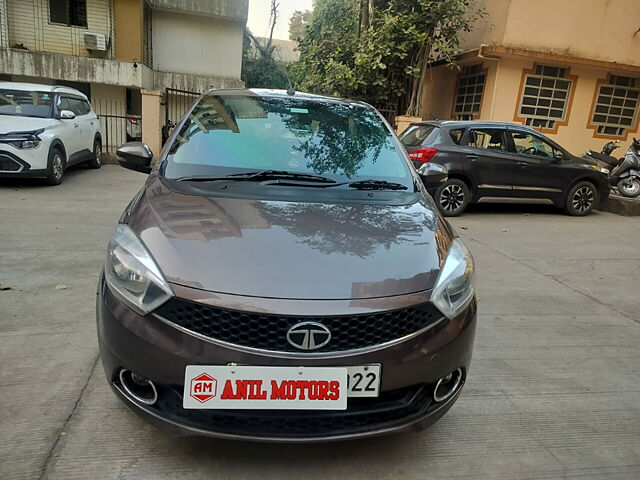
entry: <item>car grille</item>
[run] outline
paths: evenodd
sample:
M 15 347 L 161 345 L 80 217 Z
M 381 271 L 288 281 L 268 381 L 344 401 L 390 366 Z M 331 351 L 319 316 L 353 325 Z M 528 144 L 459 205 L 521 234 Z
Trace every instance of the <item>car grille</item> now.
M 15 160 L 6 154 L 0 153 L 0 171 L 7 172 L 18 172 L 22 170 L 23 166 Z
M 318 317 L 273 315 L 224 309 L 177 298 L 173 298 L 158 309 L 156 314 L 169 321 L 193 332 L 218 340 L 236 345 L 272 351 L 296 352 L 300 353 L 304 351 L 292 346 L 287 339 L 287 332 L 293 326 L 302 322 L 317 322 L 328 328 L 331 333 L 331 339 L 327 345 L 311 352 L 334 352 L 358 349 L 378 345 L 410 335 L 435 323 L 442 318 L 442 314 L 429 302 L 407 308 L 370 314 Z
M 307 438 L 361 433 L 401 425 L 426 414 L 433 402 L 431 397 L 432 387 L 426 384 L 422 384 L 384 392 L 377 398 L 349 398 L 346 411 L 246 410 L 187 410 L 182 408 L 182 386 L 159 386 L 159 399 L 153 408 L 162 416 L 183 424 L 220 433 L 257 437 L 300 438 Z

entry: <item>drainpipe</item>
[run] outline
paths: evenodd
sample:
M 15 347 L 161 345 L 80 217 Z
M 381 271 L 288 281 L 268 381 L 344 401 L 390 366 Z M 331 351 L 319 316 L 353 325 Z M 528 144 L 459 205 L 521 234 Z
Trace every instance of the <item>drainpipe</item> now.
M 487 120 L 493 120 L 494 113 L 495 109 L 495 105 L 499 75 L 500 71 L 500 58 L 492 56 L 487 56 L 483 54 L 484 48 L 488 46 L 481 43 L 477 56 L 484 61 L 486 60 L 496 62 L 496 69 L 493 87 L 492 92 L 492 99 L 490 113 L 490 118 Z

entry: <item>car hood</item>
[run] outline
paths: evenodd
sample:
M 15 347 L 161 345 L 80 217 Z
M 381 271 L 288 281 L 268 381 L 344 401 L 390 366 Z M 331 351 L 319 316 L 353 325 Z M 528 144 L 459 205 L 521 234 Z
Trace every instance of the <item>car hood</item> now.
M 332 204 L 257 200 L 180 194 L 170 190 L 157 178 L 150 181 L 128 220 L 129 225 L 145 243 L 169 282 L 203 290 L 229 294 L 276 298 L 305 299 L 342 299 L 371 298 L 412 293 L 432 289 L 452 239 L 451 229 L 435 211 L 435 206 L 429 197 L 416 194 L 417 202 L 408 205 Z
M 0 134 L 14 133 L 31 131 L 46 128 L 57 123 L 58 120 L 51 118 L 41 118 L 6 115 L 0 115 Z

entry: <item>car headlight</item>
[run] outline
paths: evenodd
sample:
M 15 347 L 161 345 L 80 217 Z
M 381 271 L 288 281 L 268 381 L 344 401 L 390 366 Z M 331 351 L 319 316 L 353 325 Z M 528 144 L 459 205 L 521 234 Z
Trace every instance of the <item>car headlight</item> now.
M 462 311 L 472 300 L 475 294 L 475 290 L 473 281 L 474 273 L 474 261 L 472 256 L 464 243 L 459 238 L 455 238 L 451 245 L 435 286 L 433 290 L 431 299 L 433 303 L 447 318 L 452 319 Z
M 36 137 L 35 138 L 31 138 L 23 140 L 20 140 L 9 142 L 11 145 L 19 149 L 33 149 L 39 147 L 42 142 L 41 142 L 40 138 Z
M 105 278 L 108 285 L 119 298 L 138 313 L 145 315 L 161 305 L 173 296 L 171 288 L 153 258 L 137 235 L 126 225 L 119 224 L 109 244 L 105 266 Z
M 41 145 L 42 141 L 38 135 L 44 131 L 44 129 L 41 129 L 30 132 L 22 132 L 15 134 L 9 134 L 4 136 L 5 142 L 19 149 L 33 149 L 37 148 Z

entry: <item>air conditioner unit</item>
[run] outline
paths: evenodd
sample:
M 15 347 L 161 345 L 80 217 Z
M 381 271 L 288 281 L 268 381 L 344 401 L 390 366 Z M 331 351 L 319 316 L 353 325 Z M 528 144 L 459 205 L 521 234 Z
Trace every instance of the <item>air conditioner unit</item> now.
M 101 51 L 105 51 L 107 48 L 107 39 L 104 34 L 94 33 L 84 33 L 84 42 L 85 46 L 88 50 Z

